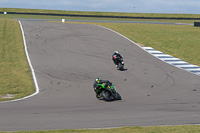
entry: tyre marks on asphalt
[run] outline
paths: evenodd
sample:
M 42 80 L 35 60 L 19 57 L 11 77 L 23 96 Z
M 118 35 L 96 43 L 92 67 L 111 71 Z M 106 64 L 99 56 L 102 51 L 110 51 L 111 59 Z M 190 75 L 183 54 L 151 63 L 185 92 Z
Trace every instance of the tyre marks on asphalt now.
M 181 69 L 183 69 L 187 71 L 191 72 L 200 76 L 200 68 L 199 66 L 188 63 L 178 58 L 176 58 L 170 55 L 164 53 L 160 51 L 154 49 L 150 47 L 142 47 L 143 49 L 154 56 L 167 63 L 177 67 Z

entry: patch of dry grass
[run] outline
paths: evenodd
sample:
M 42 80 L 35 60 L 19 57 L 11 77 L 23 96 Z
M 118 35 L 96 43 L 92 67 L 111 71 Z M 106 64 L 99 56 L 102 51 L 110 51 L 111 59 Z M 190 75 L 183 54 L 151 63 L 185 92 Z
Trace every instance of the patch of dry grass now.
M 35 90 L 34 83 L 33 85 L 32 77 L 30 72 L 30 68 L 27 61 L 25 54 L 21 31 L 18 21 L 10 19 L 0 19 L 0 29 L 0 101 L 2 101 L 14 99 L 23 97 L 32 94 Z

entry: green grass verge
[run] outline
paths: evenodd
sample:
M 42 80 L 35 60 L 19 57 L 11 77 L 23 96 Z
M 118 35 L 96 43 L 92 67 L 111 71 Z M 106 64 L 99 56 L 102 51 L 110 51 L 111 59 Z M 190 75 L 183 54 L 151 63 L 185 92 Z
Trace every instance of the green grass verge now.
M 23 42 L 21 32 L 18 21 L 9 19 L 0 19 L 0 71 L 0 101 L 10 100 L 12 99 L 16 99 L 32 94 L 35 90 L 30 71 L 30 68 L 27 62 L 26 56 L 25 55 Z M 7 96 L 11 96 L 10 98 L 6 98 Z
M 162 13 L 164 14 L 154 13 L 131 13 L 115 12 L 97 12 L 81 11 L 75 11 L 59 10 L 50 10 L 34 9 L 28 9 L 12 8 L 0 8 L 0 12 L 19 12 L 36 13 L 47 13 L 64 14 L 68 14 L 85 15 L 95 15 L 112 16 L 122 16 L 139 17 L 163 17 L 167 18 L 165 17 L 180 18 L 200 18 L 200 14 L 166 14 Z
M 44 16 L 38 15 L 19 15 L 7 14 L 3 15 L 5 14 L 0 14 L 0 18 L 11 18 L 9 19 L 17 18 L 34 19 L 58 19 L 62 20 L 60 19 L 73 20 L 96 20 L 113 21 L 142 21 L 155 22 L 159 22 L 176 23 L 185 23 L 194 24 L 194 22 L 196 22 L 200 21 L 200 20 L 177 20 L 161 19 L 134 19 L 118 18 L 106 18 L 90 17 L 73 17 L 61 16 L 63 17 L 59 16 L 54 16 L 42 15 Z
M 186 125 L 184 126 L 162 126 L 142 127 L 137 127 L 139 126 L 133 127 L 124 127 L 120 128 L 106 129 L 78 129 L 58 130 L 40 131 L 24 131 L 14 132 L 17 133 L 199 133 L 200 131 L 200 126 L 198 125 Z M 6 133 L 4 132 L 0 132 L 1 133 Z

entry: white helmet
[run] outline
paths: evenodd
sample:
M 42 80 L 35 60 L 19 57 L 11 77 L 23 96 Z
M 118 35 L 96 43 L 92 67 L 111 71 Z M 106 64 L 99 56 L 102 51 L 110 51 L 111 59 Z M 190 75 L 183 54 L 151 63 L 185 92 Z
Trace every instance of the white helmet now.
M 118 51 L 113 52 L 116 53 L 118 54 Z

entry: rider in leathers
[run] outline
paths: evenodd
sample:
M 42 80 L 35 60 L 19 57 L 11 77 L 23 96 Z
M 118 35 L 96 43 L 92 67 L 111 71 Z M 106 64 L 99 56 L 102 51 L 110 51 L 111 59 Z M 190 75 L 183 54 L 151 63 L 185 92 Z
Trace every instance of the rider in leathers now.
M 101 84 L 103 84 L 106 88 L 109 84 L 113 84 L 109 81 L 107 80 L 101 80 L 100 78 L 96 78 L 94 83 L 93 86 L 94 90 L 96 93 L 96 97 L 98 98 L 102 97 L 100 95 L 102 87 Z
M 113 55 L 112 54 L 112 59 L 114 63 L 116 66 L 117 68 L 118 64 L 118 58 L 121 58 L 123 61 L 123 57 L 117 52 L 119 51 L 115 51 Z

